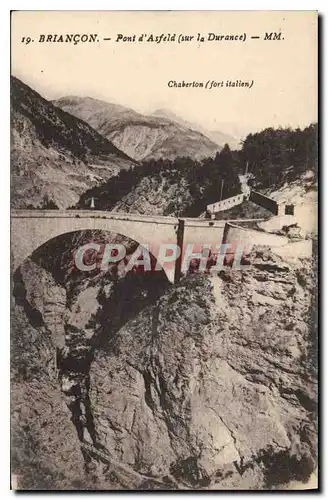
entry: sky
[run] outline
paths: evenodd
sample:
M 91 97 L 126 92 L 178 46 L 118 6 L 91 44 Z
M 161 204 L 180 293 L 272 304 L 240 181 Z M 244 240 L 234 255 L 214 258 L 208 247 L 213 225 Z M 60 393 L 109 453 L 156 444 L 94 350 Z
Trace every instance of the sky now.
M 159 108 L 165 108 L 190 121 L 196 122 L 212 130 L 218 129 L 227 133 L 258 130 L 271 126 L 304 127 L 317 120 L 317 13 L 312 11 L 156 12 L 17 11 L 12 14 L 12 73 L 47 99 L 53 99 L 69 95 L 88 96 L 124 105 L 143 113 L 150 113 Z M 97 34 L 97 43 L 39 43 L 40 35 Z M 161 43 L 138 41 L 140 35 L 171 35 L 176 33 L 175 41 Z M 203 88 L 169 88 L 168 81 L 203 82 Z M 246 37 L 246 41 L 209 41 L 209 33 L 216 35 L 234 35 Z M 225 87 L 228 80 L 253 82 L 252 87 Z M 263 40 L 266 32 L 281 32 L 281 40 Z M 136 42 L 116 41 L 118 33 L 129 38 L 136 34 Z M 223 86 L 209 89 L 204 87 L 207 81 L 223 82 Z M 204 37 L 204 42 L 197 40 L 198 33 Z M 26 44 L 27 36 L 35 41 Z M 181 37 L 194 37 L 183 42 Z M 260 36 L 256 40 L 250 36 Z

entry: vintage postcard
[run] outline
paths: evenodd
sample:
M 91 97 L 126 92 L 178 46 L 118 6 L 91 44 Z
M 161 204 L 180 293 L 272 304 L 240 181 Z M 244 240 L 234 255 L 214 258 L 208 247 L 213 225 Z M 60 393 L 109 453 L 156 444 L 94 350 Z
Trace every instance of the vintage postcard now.
M 170 11 L 13 11 L 11 18 L 11 271 L 12 275 L 11 354 L 11 486 L 18 490 L 297 490 L 318 488 L 317 329 L 318 13 L 313 11 Z

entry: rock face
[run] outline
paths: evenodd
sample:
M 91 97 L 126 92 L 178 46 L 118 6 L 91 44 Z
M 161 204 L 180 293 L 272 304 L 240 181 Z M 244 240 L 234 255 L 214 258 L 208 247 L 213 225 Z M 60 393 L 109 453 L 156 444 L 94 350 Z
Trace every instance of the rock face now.
M 90 369 L 90 397 L 98 442 L 119 460 L 128 464 L 142 474 L 160 477 L 173 476 L 180 486 L 214 488 L 271 488 L 293 479 L 306 480 L 314 468 L 316 455 L 315 432 L 316 394 L 311 362 L 311 331 L 306 320 L 311 308 L 311 292 L 300 284 L 299 271 L 290 268 L 269 254 L 259 252 L 253 255 L 255 269 L 250 273 L 230 270 L 210 279 L 198 276 L 186 278 L 180 285 L 159 298 L 155 305 L 144 310 L 119 331 L 109 350 L 105 346 L 96 353 Z
M 40 252 L 20 270 L 20 279 L 16 276 L 13 349 L 13 441 L 15 473 L 27 488 L 46 484 L 46 488 L 133 489 L 279 489 L 291 481 L 306 481 L 316 466 L 316 350 L 315 333 L 311 323 L 313 288 L 312 263 L 287 264 L 264 248 L 259 248 L 250 255 L 251 269 L 245 272 L 228 268 L 217 275 L 188 275 L 177 285 L 166 284 L 160 276 L 151 278 L 106 273 L 85 277 L 69 272 L 68 256 L 56 257 L 64 270 L 55 283 L 44 267 L 47 252 Z M 64 347 L 60 347 L 57 362 L 58 382 L 56 378 L 53 353 L 59 330 L 64 332 Z M 83 442 L 111 458 L 111 465 L 106 464 L 100 457 L 80 447 Z M 56 312 L 60 329 L 49 312 L 52 307 Z M 30 479 L 36 470 L 40 472 L 40 478 Z
M 139 213 L 145 215 L 178 215 L 177 206 L 180 212 L 186 210 L 193 200 L 186 179 L 182 178 L 174 182 L 165 177 L 160 177 L 150 176 L 142 178 L 140 182 L 132 189 L 128 195 L 122 197 L 113 208 L 113 211 L 131 213 Z M 179 200 L 178 203 L 173 200 Z
M 38 277 L 43 279 L 43 286 L 38 285 L 37 291 L 31 279 L 36 270 L 35 266 L 26 263 L 21 276 L 14 279 L 14 309 L 12 313 L 11 339 L 12 343 L 11 352 L 11 465 L 13 473 L 17 475 L 18 489 L 41 490 L 79 489 L 85 486 L 84 462 L 75 428 L 72 422 L 69 409 L 65 403 L 57 377 L 55 339 L 47 324 L 53 325 L 46 310 L 57 307 L 53 296 L 40 301 L 40 290 L 47 291 L 47 278 L 50 285 L 52 278 L 43 270 L 38 268 Z M 58 299 L 61 300 L 65 291 L 57 288 L 57 294 L 51 285 L 52 294 L 56 293 Z
M 215 155 L 222 147 L 199 131 L 163 116 L 145 116 L 125 107 L 90 98 L 84 98 L 72 96 L 67 96 L 54 101 L 55 105 L 86 122 L 128 155 L 138 161 L 149 159 L 155 159 L 164 158 L 172 160 L 178 156 L 188 156 L 194 159 L 199 159 Z
M 30 205 L 36 207 L 51 202 L 61 208 L 65 208 L 75 203 L 81 193 L 114 175 L 122 169 L 129 168 L 135 164 L 130 158 L 119 150 L 108 140 L 100 135 L 86 123 L 54 106 L 26 85 L 16 78 L 12 77 L 11 84 L 11 99 L 12 137 L 11 156 L 12 178 L 12 203 L 14 208 L 25 208 Z

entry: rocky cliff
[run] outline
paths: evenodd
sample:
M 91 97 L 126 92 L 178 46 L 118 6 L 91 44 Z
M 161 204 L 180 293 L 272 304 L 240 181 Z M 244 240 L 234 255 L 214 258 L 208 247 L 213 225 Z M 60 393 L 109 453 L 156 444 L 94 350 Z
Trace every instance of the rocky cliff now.
M 60 337 L 58 330 L 62 327 L 60 312 L 61 304 L 65 310 L 65 290 L 57 286 L 53 288 L 54 282 L 51 276 L 32 262 L 27 261 L 14 277 L 13 304 L 11 331 L 11 467 L 16 477 L 19 489 L 34 490 L 44 490 L 77 489 L 86 487 L 83 457 L 75 427 L 71 420 L 71 413 L 64 399 L 57 376 L 56 357 L 56 338 Z
M 53 241 L 50 247 L 39 250 L 15 277 L 13 372 L 15 397 L 13 435 L 15 472 L 27 486 L 32 483 L 30 461 L 47 475 L 47 488 L 56 488 L 58 470 L 69 489 L 85 481 L 88 488 L 101 489 L 269 489 L 284 488 L 291 480 L 306 481 L 316 466 L 316 355 L 313 270 L 311 261 L 287 264 L 264 248 L 257 248 L 249 257 L 252 264 L 250 271 L 238 271 L 228 268 L 217 275 L 188 275 L 177 285 L 169 285 L 162 276 L 137 276 L 100 272 L 87 277 L 71 270 L 71 255 L 66 251 L 56 252 Z M 111 464 L 80 447 L 81 442 L 88 442 L 95 450 L 112 456 Z M 57 348 L 57 380 L 51 352 Z M 59 461 L 60 453 L 66 453 L 65 472 Z M 64 335 L 64 346 L 58 348 L 60 335 Z M 68 240 L 62 248 L 69 248 Z
M 19 208 L 47 206 L 51 202 L 50 208 L 58 207 L 65 208 L 75 203 L 81 194 L 89 188 L 102 182 L 123 169 L 133 167 L 135 163 L 131 159 L 93 129 L 86 123 L 54 106 L 26 85 L 13 76 L 11 82 L 11 131 L 12 135 L 11 154 L 12 191 L 11 203 L 13 207 Z

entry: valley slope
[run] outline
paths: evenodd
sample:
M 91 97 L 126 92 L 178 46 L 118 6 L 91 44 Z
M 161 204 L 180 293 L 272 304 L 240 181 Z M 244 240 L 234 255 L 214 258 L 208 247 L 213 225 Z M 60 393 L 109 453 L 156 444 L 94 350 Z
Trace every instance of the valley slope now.
M 136 160 L 156 159 L 163 158 L 172 160 L 179 156 L 188 156 L 197 160 L 214 155 L 222 147 L 200 132 L 168 118 L 159 116 L 146 116 L 138 113 L 131 109 L 118 105 L 87 97 L 67 96 L 54 101 L 54 105 L 85 121 L 102 135 L 114 143 L 117 147 Z
M 47 206 L 54 209 L 54 204 L 60 208 L 66 208 L 76 202 L 81 194 L 87 189 L 106 180 L 123 169 L 129 168 L 136 163 L 87 124 L 56 107 L 18 79 L 12 76 L 11 83 L 11 137 L 12 207 L 19 208 Z

